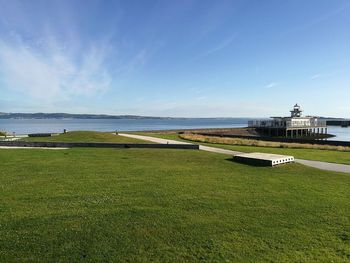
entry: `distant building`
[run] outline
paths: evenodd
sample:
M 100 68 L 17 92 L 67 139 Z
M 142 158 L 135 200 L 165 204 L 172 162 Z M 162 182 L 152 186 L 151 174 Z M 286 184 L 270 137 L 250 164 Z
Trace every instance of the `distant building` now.
M 302 117 L 302 111 L 299 105 L 297 103 L 291 111 L 290 110 L 291 116 L 289 117 L 271 117 L 270 119 L 262 120 L 264 119 L 257 120 L 253 120 L 248 122 L 248 126 L 255 129 L 263 134 L 271 136 L 280 136 L 294 138 L 292 137 L 319 136 L 322 134 L 327 134 L 327 126 L 326 121 L 314 116 L 308 116 Z

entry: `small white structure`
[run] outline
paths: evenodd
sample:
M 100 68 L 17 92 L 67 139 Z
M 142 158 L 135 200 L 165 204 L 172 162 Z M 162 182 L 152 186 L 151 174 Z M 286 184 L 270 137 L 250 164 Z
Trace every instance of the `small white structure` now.
M 291 117 L 271 117 L 271 119 L 262 120 L 252 120 L 248 122 L 248 127 L 255 128 L 259 131 L 267 134 L 270 136 L 299 137 L 297 136 L 316 136 L 322 134 L 327 134 L 327 126 L 326 121 L 314 116 L 308 116 L 302 117 L 302 111 L 299 105 L 297 103 L 291 111 Z
M 238 162 L 254 165 L 261 166 L 273 166 L 294 162 L 294 157 L 292 156 L 278 155 L 274 154 L 258 153 L 246 153 L 242 154 L 239 154 L 234 156 L 234 160 Z

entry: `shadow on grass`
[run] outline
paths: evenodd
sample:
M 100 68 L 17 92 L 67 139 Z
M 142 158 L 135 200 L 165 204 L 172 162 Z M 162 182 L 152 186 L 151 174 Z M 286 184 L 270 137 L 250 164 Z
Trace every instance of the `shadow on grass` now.
M 242 164 L 246 166 L 259 167 L 267 167 L 269 166 L 257 163 L 250 163 L 242 161 L 235 160 L 232 156 L 231 158 L 226 158 L 225 160 L 233 163 Z

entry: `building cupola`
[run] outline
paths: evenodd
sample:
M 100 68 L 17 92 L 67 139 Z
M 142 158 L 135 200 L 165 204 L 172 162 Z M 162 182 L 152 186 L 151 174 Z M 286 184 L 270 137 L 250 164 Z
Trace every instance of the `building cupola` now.
M 302 111 L 299 105 L 297 104 L 295 104 L 293 110 L 289 111 L 291 112 L 291 116 L 292 118 L 297 117 L 301 117 L 302 113 Z

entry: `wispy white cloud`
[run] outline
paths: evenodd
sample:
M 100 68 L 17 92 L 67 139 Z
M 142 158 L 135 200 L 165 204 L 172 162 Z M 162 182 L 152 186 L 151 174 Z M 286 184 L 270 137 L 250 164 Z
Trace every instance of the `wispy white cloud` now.
M 138 69 L 147 63 L 147 62 L 154 52 L 154 50 L 149 50 L 146 48 L 144 48 L 137 52 L 136 53 L 136 54 L 127 61 L 118 67 L 114 70 L 114 73 L 119 74 L 126 74 L 131 73 Z
M 123 110 L 127 113 L 139 115 L 173 117 L 243 117 L 249 117 L 270 116 L 273 111 L 273 106 L 269 107 L 265 105 L 258 105 L 252 102 L 246 103 L 248 102 L 233 101 L 236 103 L 232 103 L 232 100 L 220 100 L 216 101 L 203 99 L 204 100 L 184 100 L 180 101 L 172 100 L 163 100 L 148 102 L 144 102 L 141 106 L 143 107 L 132 107 L 133 105 L 129 108 Z
M 0 41 L 0 74 L 3 81 L 9 89 L 13 89 L 21 93 L 26 96 L 43 101 L 43 103 L 53 103 L 58 100 L 67 100 L 74 96 L 91 96 L 105 91 L 109 89 L 112 79 L 110 74 L 104 64 L 107 56 L 105 48 L 92 45 L 84 51 L 78 59 L 75 54 L 64 48 L 56 48 L 54 44 L 48 45 L 41 49 L 31 46 L 20 40 L 13 41 L 11 42 Z
M 235 40 L 236 36 L 237 35 L 231 35 L 231 36 L 225 39 L 221 42 L 219 43 L 215 46 L 209 49 L 195 57 L 194 60 L 195 60 L 209 56 L 227 47 Z
M 276 87 L 280 85 L 280 83 L 272 82 L 270 83 L 266 85 L 265 84 L 265 88 L 272 88 Z
M 290 30 L 286 31 L 284 31 L 284 34 L 289 33 L 297 32 L 307 30 L 313 27 L 330 19 L 335 16 L 336 16 L 350 8 L 350 4 L 348 3 L 335 9 L 328 11 L 330 12 L 325 13 L 303 25 L 295 27 Z
M 200 101 L 206 100 L 209 98 L 206 96 L 200 96 L 195 98 L 197 99 L 195 100 Z
M 350 4 L 349 3 L 345 4 L 347 5 L 341 6 L 319 17 L 311 22 L 309 22 L 311 23 L 304 26 L 307 27 L 311 27 L 322 22 L 327 20 L 334 16 L 339 15 L 337 14 L 341 13 L 350 8 Z
M 309 77 L 311 78 L 309 79 L 314 80 L 319 78 L 322 76 L 319 74 L 315 74 Z

